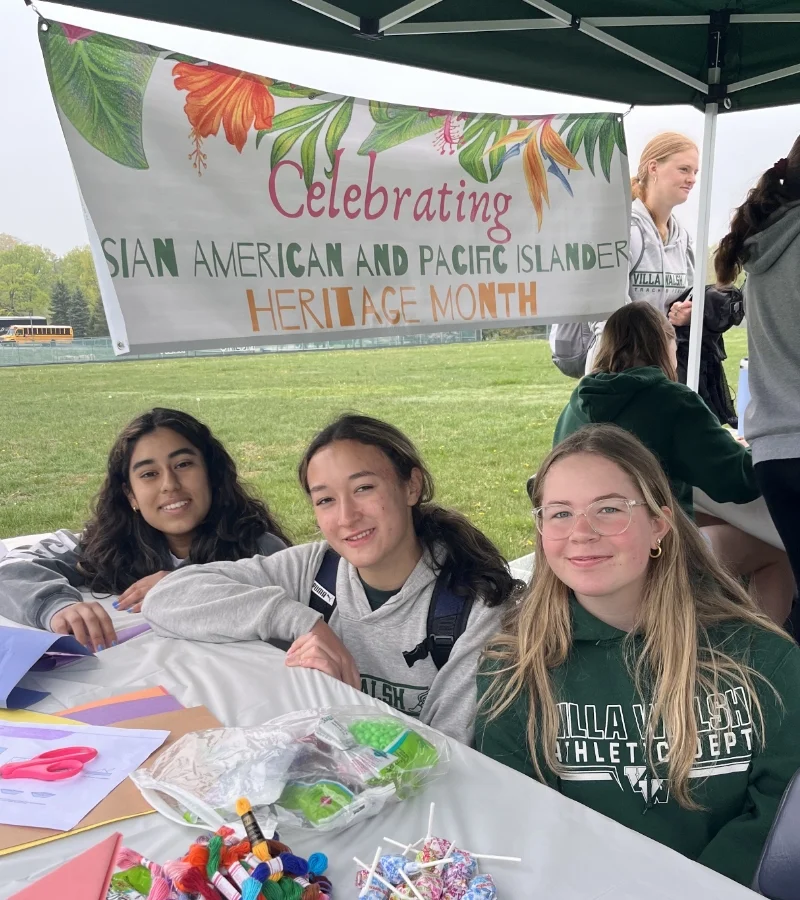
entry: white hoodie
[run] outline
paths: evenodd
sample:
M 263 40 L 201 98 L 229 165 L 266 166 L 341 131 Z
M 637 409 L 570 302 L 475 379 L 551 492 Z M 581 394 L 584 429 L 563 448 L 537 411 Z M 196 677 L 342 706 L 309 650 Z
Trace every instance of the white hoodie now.
M 631 221 L 629 297 L 632 301 L 641 300 L 647 301 L 661 312 L 666 313 L 669 304 L 693 285 L 694 267 L 694 253 L 692 239 L 672 214 L 669 220 L 667 241 L 664 243 L 647 208 L 639 198 L 632 202 Z

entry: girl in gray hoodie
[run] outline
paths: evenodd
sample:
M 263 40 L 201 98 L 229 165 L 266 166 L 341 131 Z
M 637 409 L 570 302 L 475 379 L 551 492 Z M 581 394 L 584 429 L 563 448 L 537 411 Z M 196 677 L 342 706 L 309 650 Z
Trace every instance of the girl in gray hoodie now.
M 748 328 L 749 384 L 751 398 L 744 415 L 744 434 L 752 448 L 755 475 L 792 564 L 796 582 L 800 582 L 800 358 L 800 136 L 786 158 L 782 158 L 766 171 L 734 214 L 729 233 L 721 240 L 715 258 L 717 282 L 731 284 L 743 269 L 747 273 L 745 305 Z
M 289 544 L 276 519 L 262 501 L 250 495 L 239 481 L 234 460 L 206 425 L 184 411 L 156 407 L 135 418 L 121 431 L 110 451 L 106 477 L 95 502 L 93 515 L 80 536 L 65 530 L 43 537 L 36 545 L 12 550 L 0 563 L 0 615 L 24 625 L 74 636 L 91 649 L 100 650 L 117 642 L 110 616 L 100 603 L 88 599 L 85 592 L 120 596 L 113 604 L 119 610 L 139 611 L 143 597 L 167 572 L 186 564 L 274 553 Z
M 366 416 L 345 414 L 313 438 L 299 465 L 299 480 L 312 505 L 323 540 L 296 546 L 271 556 L 182 568 L 164 578 L 146 595 L 142 613 L 159 635 L 212 642 L 277 641 L 290 643 L 286 665 L 316 669 L 361 690 L 465 743 L 471 741 L 476 703 L 475 681 L 480 652 L 500 627 L 501 616 L 516 585 L 503 558 L 491 542 L 462 515 L 433 504 L 434 482 L 412 442 L 392 425 Z
M 672 301 L 692 287 L 694 272 L 694 252 L 691 239 L 673 213 L 674 208 L 686 201 L 695 183 L 698 170 L 698 151 L 693 141 L 681 134 L 666 132 L 655 136 L 643 149 L 637 173 L 631 180 L 633 201 L 631 210 L 630 273 L 629 295 L 631 300 L 645 300 L 665 315 Z M 689 316 L 691 308 L 690 304 L 685 311 Z M 680 326 L 685 321 L 672 321 Z
M 675 207 L 685 202 L 694 186 L 698 170 L 698 150 L 693 141 L 680 133 L 665 132 L 651 139 L 642 151 L 637 173 L 631 180 L 632 203 L 629 254 L 629 300 L 645 301 L 669 318 L 674 326 L 686 325 L 691 320 L 691 299 L 677 300 L 693 286 L 694 270 L 694 252 L 692 240 L 673 213 Z M 592 373 L 605 322 L 590 323 L 595 337 L 586 355 L 585 374 Z

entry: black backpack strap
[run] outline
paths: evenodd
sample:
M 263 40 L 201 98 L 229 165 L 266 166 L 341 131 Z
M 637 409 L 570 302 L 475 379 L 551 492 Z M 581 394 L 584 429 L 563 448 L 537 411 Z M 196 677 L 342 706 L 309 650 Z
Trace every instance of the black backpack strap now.
M 312 586 L 309 602 L 310 608 L 322 614 L 324 621 L 328 623 L 336 606 L 336 582 L 340 558 L 339 554 L 329 547 L 325 553 L 323 559 Z
M 440 576 L 436 582 L 428 611 L 426 636 L 414 650 L 404 652 L 404 657 L 409 667 L 430 655 L 439 671 L 448 661 L 454 644 L 466 629 L 473 602 L 472 598 L 467 598 L 456 595 Z

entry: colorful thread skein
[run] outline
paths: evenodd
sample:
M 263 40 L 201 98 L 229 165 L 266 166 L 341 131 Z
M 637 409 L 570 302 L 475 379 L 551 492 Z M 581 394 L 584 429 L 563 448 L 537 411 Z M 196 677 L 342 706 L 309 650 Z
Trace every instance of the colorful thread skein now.
M 325 854 L 315 853 L 307 860 L 292 854 L 288 846 L 275 839 L 266 840 L 247 802 L 245 827 L 251 840 L 240 840 L 231 828 L 223 825 L 215 835 L 201 835 L 189 848 L 181 859 L 166 862 L 161 866 L 124 847 L 118 855 L 117 866 L 128 870 L 117 877 L 121 885 L 133 881 L 147 887 L 147 900 L 179 900 L 200 897 L 204 900 L 288 900 L 330 900 L 332 889 L 330 881 L 322 876 L 329 862 Z M 266 860 L 258 859 L 251 842 L 255 840 L 255 848 Z

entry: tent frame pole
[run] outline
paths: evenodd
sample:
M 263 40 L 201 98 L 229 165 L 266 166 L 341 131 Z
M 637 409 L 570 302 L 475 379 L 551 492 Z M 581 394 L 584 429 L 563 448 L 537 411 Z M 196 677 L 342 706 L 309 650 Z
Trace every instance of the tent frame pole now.
M 728 93 L 737 92 L 745 89 L 792 76 L 800 72 L 800 64 L 790 66 L 737 82 L 732 83 L 728 87 Z
M 601 43 L 692 88 L 702 94 L 707 93 L 707 85 L 682 71 L 608 34 L 601 29 L 553 4 L 546 0 L 523 0 L 529 5 Z
M 527 31 L 565 29 L 569 27 L 561 22 L 550 18 L 529 18 L 525 19 L 489 20 L 467 20 L 456 22 L 432 22 L 399 24 L 388 28 L 384 31 L 385 36 L 396 36 L 438 34 L 476 33 L 510 31 Z
M 689 351 L 687 369 L 687 385 L 697 392 L 699 385 L 700 362 L 704 315 L 705 295 L 708 267 L 708 245 L 718 109 L 718 102 L 706 103 L 701 165 L 700 163 L 701 179 L 698 220 L 695 251 L 694 289 L 692 299 L 692 314 L 690 326 Z
M 378 31 L 381 33 L 431 7 L 436 5 L 443 0 L 413 0 L 404 6 L 380 18 L 378 24 Z
M 349 26 L 357 30 L 360 28 L 360 18 L 351 13 L 323 0 L 291 0 L 295 3 L 321 15 Z

